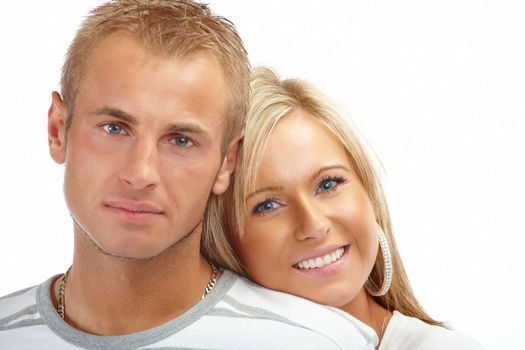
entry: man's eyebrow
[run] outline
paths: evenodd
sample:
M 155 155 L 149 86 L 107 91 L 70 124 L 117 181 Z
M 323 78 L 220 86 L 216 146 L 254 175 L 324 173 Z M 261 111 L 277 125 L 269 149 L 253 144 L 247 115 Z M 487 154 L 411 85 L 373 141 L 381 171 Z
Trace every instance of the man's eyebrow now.
M 246 200 L 262 192 L 269 192 L 282 191 L 283 188 L 282 187 L 270 186 L 269 187 L 265 187 L 257 190 L 249 194 L 246 198 Z
M 196 123 L 188 122 L 181 122 L 179 123 L 173 123 L 168 125 L 166 129 L 166 133 L 174 133 L 183 132 L 199 134 L 204 135 L 208 134 L 201 126 Z M 93 112 L 94 115 L 108 115 L 114 117 L 123 121 L 130 124 L 136 124 L 137 122 L 136 118 L 125 112 L 119 109 L 110 107 L 102 107 Z
M 121 110 L 115 108 L 107 107 L 103 107 L 98 109 L 92 114 L 97 115 L 108 115 L 116 118 L 128 123 L 132 124 L 136 122 L 136 119 L 127 113 Z
M 350 171 L 347 167 L 340 165 L 331 165 L 333 166 L 328 166 L 320 168 L 315 174 L 311 177 L 312 181 L 316 179 L 321 173 L 331 170 L 338 169 L 348 172 L 350 172 Z
M 178 123 L 174 123 L 169 125 L 165 130 L 169 133 L 179 133 L 177 132 L 192 133 L 202 135 L 207 135 L 208 133 L 199 125 L 195 123 L 187 122 L 182 122 Z

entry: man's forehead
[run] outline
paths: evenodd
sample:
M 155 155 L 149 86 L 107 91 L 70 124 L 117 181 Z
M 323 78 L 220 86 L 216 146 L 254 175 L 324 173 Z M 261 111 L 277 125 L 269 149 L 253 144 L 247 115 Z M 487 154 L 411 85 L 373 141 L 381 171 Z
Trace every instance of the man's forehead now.
M 100 63 L 104 63 L 104 57 L 111 57 L 116 54 L 122 56 L 126 53 L 131 53 L 135 56 L 140 55 L 146 61 L 156 61 L 160 62 L 165 61 L 174 61 L 189 64 L 196 60 L 201 61 L 205 61 L 217 66 L 225 79 L 226 81 L 228 74 L 224 65 L 223 58 L 214 47 L 202 47 L 196 46 L 192 48 L 180 47 L 174 47 L 170 48 L 164 47 L 158 47 L 142 38 L 136 33 L 125 31 L 118 31 L 107 36 L 99 41 L 89 50 L 89 54 L 84 59 L 84 71 L 93 65 L 93 61 Z M 113 54 L 107 55 L 108 51 Z

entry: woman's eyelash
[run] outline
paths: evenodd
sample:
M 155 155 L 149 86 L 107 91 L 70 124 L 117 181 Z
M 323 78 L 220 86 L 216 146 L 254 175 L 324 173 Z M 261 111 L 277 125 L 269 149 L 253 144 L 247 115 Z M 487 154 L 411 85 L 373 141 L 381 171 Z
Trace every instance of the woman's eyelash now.
M 320 181 L 317 188 L 316 193 L 324 193 L 328 192 L 337 191 L 342 184 L 346 183 L 348 179 L 342 176 L 324 176 Z M 270 213 L 282 206 L 278 199 L 274 197 L 268 197 L 254 205 L 252 211 L 251 209 L 251 214 L 256 215 L 265 215 Z
M 321 182 L 323 181 L 332 180 L 337 182 L 340 183 L 346 182 L 348 180 L 344 177 L 340 176 L 323 176 Z
M 327 186 L 323 187 L 321 192 L 329 192 L 338 190 L 340 185 L 341 185 L 347 182 L 348 180 L 347 178 L 340 176 L 324 176 L 321 180 L 318 185 L 318 189 L 320 189 L 325 184 L 329 184 L 327 183 L 332 182 L 336 183 L 334 185 L 329 187 Z
M 258 209 L 264 209 L 262 206 L 265 204 L 275 203 L 280 206 L 277 199 L 273 197 L 269 197 L 259 202 L 253 207 L 252 212 L 252 214 L 257 215 L 265 215 L 276 209 L 275 207 L 266 209 L 262 211 Z

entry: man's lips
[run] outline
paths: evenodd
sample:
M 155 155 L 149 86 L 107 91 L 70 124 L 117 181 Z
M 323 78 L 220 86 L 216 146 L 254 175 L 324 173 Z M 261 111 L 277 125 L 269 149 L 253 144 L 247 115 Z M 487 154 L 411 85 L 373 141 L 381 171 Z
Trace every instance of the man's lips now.
M 125 199 L 118 200 L 112 200 L 104 202 L 104 206 L 109 207 L 107 208 L 121 210 L 125 212 L 129 212 L 131 214 L 154 214 L 161 215 L 165 213 L 162 209 L 155 205 L 147 202 L 143 202 Z

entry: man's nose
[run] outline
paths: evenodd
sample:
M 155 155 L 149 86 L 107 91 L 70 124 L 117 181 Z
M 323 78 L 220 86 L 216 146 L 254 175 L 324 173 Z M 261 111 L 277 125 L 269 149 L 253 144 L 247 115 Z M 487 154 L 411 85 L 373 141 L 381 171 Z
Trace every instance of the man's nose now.
M 135 141 L 128 151 L 125 162 L 121 171 L 120 178 L 122 182 L 133 189 L 138 190 L 155 187 L 159 182 L 160 178 L 158 169 L 159 163 L 157 146 L 156 142 L 149 140 Z
M 296 231 L 295 235 L 297 240 L 308 240 L 312 239 L 321 240 L 325 238 L 330 229 L 330 221 L 323 212 L 321 207 L 315 203 L 315 199 L 302 199 L 298 206 L 298 217 L 299 223 L 296 227 Z

